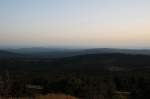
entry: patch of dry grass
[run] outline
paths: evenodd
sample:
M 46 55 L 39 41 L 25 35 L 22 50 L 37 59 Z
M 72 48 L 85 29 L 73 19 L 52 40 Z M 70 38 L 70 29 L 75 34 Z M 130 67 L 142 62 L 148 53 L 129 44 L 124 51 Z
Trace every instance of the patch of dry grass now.
M 8 98 L 0 97 L 0 99 L 79 99 L 72 96 L 61 94 L 49 94 L 47 95 L 38 95 L 34 97 L 17 97 L 19 98 L 15 97 L 10 97 Z

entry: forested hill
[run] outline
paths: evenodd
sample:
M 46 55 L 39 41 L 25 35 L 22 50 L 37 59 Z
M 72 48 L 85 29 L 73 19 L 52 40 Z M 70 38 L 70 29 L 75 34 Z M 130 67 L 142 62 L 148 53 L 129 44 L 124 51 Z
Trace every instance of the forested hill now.
M 92 70 L 99 70 L 103 69 L 119 71 L 117 70 L 126 70 L 141 69 L 150 68 L 150 56 L 148 55 L 137 55 L 125 54 L 115 53 L 111 53 L 109 54 L 94 54 L 82 55 L 70 57 L 66 58 L 58 59 L 56 63 L 58 63 L 55 65 L 59 65 L 57 66 L 62 67 L 68 69 L 78 69 L 87 70 L 85 69 Z
M 130 54 L 137 55 L 135 54 L 146 55 L 150 55 L 150 50 L 148 49 L 123 49 L 107 48 L 101 48 L 85 49 L 72 49 L 56 48 L 23 48 L 19 49 L 4 49 L 10 52 L 21 54 L 27 55 L 29 57 L 33 57 L 48 58 L 54 58 L 67 57 L 80 55 L 95 54 L 101 54 L 106 53 L 104 54 L 115 53 Z
M 0 68 L 3 69 L 3 68 L 13 70 L 23 70 L 48 71 L 87 71 L 98 71 L 102 70 L 117 71 L 136 70 L 148 70 L 150 67 L 150 56 L 146 55 L 134 55 L 126 54 L 114 53 L 110 53 L 108 54 L 92 54 L 75 56 L 63 58 L 53 59 L 49 58 L 41 59 L 40 57 L 32 58 L 12 58 L 6 59 L 1 58 L 0 61 Z
M 10 58 L 23 57 L 22 55 L 17 53 L 3 50 L 0 50 L 0 58 Z

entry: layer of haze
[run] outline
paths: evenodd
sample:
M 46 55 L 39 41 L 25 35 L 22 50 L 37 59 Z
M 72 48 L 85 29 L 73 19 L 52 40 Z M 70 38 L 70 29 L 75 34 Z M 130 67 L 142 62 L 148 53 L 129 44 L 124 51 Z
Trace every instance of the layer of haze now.
M 0 0 L 0 46 L 67 46 L 90 47 L 109 47 L 130 48 L 150 48 L 150 0 Z

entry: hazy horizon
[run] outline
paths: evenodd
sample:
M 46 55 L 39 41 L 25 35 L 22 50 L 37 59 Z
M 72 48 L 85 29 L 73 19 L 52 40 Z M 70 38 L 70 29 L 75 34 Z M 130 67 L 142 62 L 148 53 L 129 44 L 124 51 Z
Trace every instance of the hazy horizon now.
M 77 50 L 86 49 L 84 50 L 89 49 L 113 49 L 128 50 L 150 50 L 150 48 L 148 47 L 96 47 L 92 46 L 94 47 L 82 46 L 0 46 L 0 50 L 9 50 L 13 49 L 11 50 L 15 49 L 13 50 L 17 49 L 15 50 L 20 49 L 24 49 L 22 50 L 27 49 L 65 49 L 68 50 L 66 49 L 70 50 L 68 49 L 73 50 Z
M 0 18 L 0 48 L 7 48 L 5 47 L 11 48 L 20 47 L 18 48 L 27 47 L 53 47 L 88 48 L 114 48 L 149 49 L 150 47 L 150 5 L 150 0 L 0 0 L 0 8 L 1 6 L 0 13 L 1 13 Z

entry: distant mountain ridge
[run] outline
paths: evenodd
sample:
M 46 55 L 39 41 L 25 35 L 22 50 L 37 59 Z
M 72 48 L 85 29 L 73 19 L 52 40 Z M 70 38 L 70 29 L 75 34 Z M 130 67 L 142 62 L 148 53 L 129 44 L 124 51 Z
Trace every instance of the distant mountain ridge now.
M 119 49 L 115 48 L 117 49 L 113 48 L 96 48 L 94 49 L 88 49 L 83 51 L 82 53 L 88 54 L 92 54 L 103 53 L 119 53 L 132 54 L 139 54 L 150 55 L 150 50 L 146 49 Z
M 8 51 L 4 50 L 0 50 L 0 58 L 8 58 L 22 56 L 20 54 Z
M 65 48 L 67 49 L 63 48 L 43 48 L 37 47 L 35 48 L 28 48 L 14 49 L 10 49 L 2 50 L 1 54 L 3 53 L 3 56 L 5 53 L 6 55 L 11 54 L 18 54 L 30 56 L 34 57 L 49 58 L 54 58 L 67 57 L 80 55 L 93 54 L 109 53 L 115 53 L 130 54 L 137 55 L 135 54 L 146 55 L 150 55 L 150 50 L 146 49 L 119 49 L 115 48 L 117 49 L 113 48 L 101 48 L 85 49 L 69 49 Z M 0 55 L 1 57 L 2 55 Z

